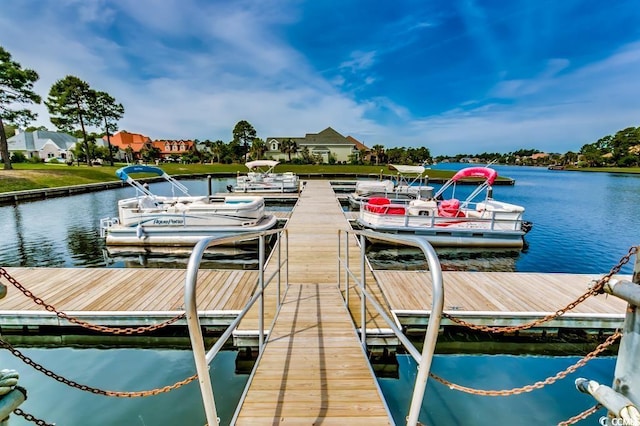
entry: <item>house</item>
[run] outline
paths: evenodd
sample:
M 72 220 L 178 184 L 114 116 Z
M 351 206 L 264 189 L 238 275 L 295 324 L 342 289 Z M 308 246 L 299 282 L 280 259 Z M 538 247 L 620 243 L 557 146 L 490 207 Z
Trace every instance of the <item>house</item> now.
M 303 137 L 281 136 L 283 137 L 270 137 L 266 138 L 267 151 L 265 153 L 265 157 L 280 160 L 288 160 L 288 154 L 281 151 L 283 143 L 295 142 L 298 152 L 290 154 L 292 159 L 301 157 L 301 152 L 304 148 L 308 149 L 310 155 L 316 155 L 320 157 L 324 163 L 328 163 L 331 155 L 335 161 L 342 162 L 346 162 L 350 160 L 350 156 L 354 155 L 359 155 L 359 151 L 353 138 L 350 139 L 345 137 L 330 127 L 329 127 L 318 133 L 308 133 Z
M 141 159 L 141 150 L 145 149 L 156 148 L 159 150 L 161 159 L 168 159 L 174 156 L 178 156 L 195 150 L 195 143 L 190 140 L 158 140 L 152 141 L 150 137 L 140 134 L 121 131 L 109 137 L 111 145 L 126 153 L 129 149 L 133 155 L 135 159 Z M 106 135 L 102 139 L 106 142 Z
M 109 137 L 109 140 L 112 146 L 118 148 L 118 150 L 124 152 L 125 154 L 129 152 L 135 157 L 129 160 L 140 159 L 140 153 L 144 147 L 151 144 L 151 139 L 147 136 L 140 134 L 127 132 L 123 130 Z M 106 142 L 108 137 L 104 136 L 102 139 Z M 120 157 L 119 153 L 116 157 Z
M 351 136 L 347 136 L 346 139 L 354 144 L 355 148 L 358 152 L 358 158 L 365 162 L 371 162 L 372 153 L 371 148 L 367 147 L 361 142 Z M 364 158 L 359 158 L 361 155 Z
M 155 140 L 150 145 L 160 150 L 161 158 L 163 159 L 167 159 L 189 153 L 196 149 L 194 141 L 190 140 Z
M 7 140 L 9 153 L 20 152 L 27 158 L 39 158 L 46 161 L 54 158 L 65 161 L 73 161 L 74 157 L 72 151 L 78 141 L 77 138 L 65 133 L 41 130 L 37 130 L 32 132 L 23 132 L 16 129 L 16 134 Z

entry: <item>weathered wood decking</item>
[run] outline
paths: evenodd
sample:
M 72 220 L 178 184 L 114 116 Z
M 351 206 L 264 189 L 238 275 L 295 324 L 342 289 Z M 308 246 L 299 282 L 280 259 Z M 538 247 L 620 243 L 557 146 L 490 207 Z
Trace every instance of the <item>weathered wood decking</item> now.
M 298 424 L 351 424 L 355 422 L 370 424 L 390 424 L 390 419 L 373 373 L 337 286 L 337 230 L 348 226 L 341 209 L 327 181 L 309 181 L 288 221 L 289 239 L 289 286 L 285 300 L 251 380 L 245 398 L 241 403 L 237 424 L 272 424 L 284 422 Z M 242 323 L 243 329 L 255 322 L 249 320 Z M 253 308 L 251 318 L 257 318 Z

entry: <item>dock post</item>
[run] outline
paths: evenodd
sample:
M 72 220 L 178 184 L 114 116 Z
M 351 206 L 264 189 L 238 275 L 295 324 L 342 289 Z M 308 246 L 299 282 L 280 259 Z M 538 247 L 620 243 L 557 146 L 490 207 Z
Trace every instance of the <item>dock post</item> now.
M 207 175 L 208 189 L 208 196 L 211 197 L 212 195 L 212 177 L 211 175 Z
M 623 330 L 623 336 L 620 343 L 614 376 L 613 389 L 625 396 L 634 403 L 636 407 L 640 407 L 640 365 L 637 361 L 640 350 L 640 316 L 638 310 L 638 306 L 634 305 L 630 302 L 627 307 Z M 640 285 L 640 257 L 637 253 L 632 280 L 634 284 Z

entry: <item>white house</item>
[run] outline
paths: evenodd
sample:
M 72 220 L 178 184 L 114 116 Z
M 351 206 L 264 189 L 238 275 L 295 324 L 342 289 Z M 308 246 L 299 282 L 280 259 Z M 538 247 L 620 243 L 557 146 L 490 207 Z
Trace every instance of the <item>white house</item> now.
M 15 135 L 7 139 L 9 153 L 22 152 L 26 158 L 32 158 L 36 157 L 45 160 L 55 158 L 66 160 L 73 160 L 73 154 L 71 151 L 77 142 L 76 138 L 65 133 L 39 130 L 32 132 L 22 132 L 17 130 Z

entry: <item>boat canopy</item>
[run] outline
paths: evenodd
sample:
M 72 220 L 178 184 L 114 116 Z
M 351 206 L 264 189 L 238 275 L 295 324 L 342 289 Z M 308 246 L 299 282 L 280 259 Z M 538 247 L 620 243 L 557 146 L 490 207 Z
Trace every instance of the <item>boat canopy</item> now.
M 446 189 L 460 180 L 466 178 L 484 178 L 485 180 L 479 184 L 479 185 L 467 198 L 464 202 L 461 207 L 466 207 L 472 199 L 492 185 L 496 179 L 498 175 L 496 170 L 486 167 L 468 167 L 470 168 L 465 168 L 459 171 L 451 178 L 438 190 L 434 196 L 437 199 L 444 193 Z
M 389 166 L 388 166 L 390 170 L 395 170 L 402 174 L 421 174 L 425 172 L 426 168 L 422 166 L 403 165 L 399 165 L 389 164 Z
M 155 174 L 162 177 L 165 173 L 162 169 L 154 166 L 138 165 L 129 165 L 131 166 L 126 166 L 119 169 L 115 172 L 118 177 L 123 181 L 127 182 L 129 178 L 129 174 L 136 173 L 150 173 Z
M 186 195 L 189 195 L 187 187 L 180 183 L 158 167 L 143 165 L 130 165 L 118 169 L 115 173 L 122 181 L 126 182 L 147 196 L 155 197 L 155 195 L 146 187 L 129 176 L 129 174 L 136 173 L 148 173 L 155 174 L 162 177 L 171 184 L 172 193 L 175 195 L 175 190 L 177 189 Z
M 251 170 L 255 168 L 266 167 L 271 168 L 269 169 L 274 168 L 278 163 L 279 165 L 279 161 L 273 160 L 254 160 L 256 161 L 252 161 L 245 163 L 245 166 Z
M 454 182 L 458 181 L 458 180 L 470 177 L 477 178 L 486 178 L 486 185 L 492 185 L 496 179 L 498 175 L 497 171 L 493 169 L 485 167 L 471 167 L 460 170 L 450 179 Z

